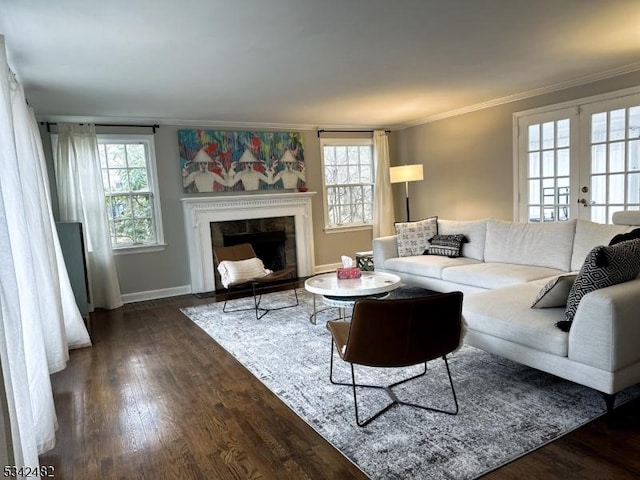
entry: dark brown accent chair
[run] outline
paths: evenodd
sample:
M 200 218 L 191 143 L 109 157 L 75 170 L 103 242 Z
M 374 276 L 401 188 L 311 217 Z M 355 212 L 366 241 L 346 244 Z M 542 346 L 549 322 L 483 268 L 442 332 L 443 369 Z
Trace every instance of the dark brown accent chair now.
M 295 283 L 296 279 L 296 273 L 294 268 L 286 268 L 281 270 L 275 271 L 265 276 L 243 280 L 229 285 L 229 290 L 236 288 L 251 287 L 254 301 L 254 306 L 249 308 L 241 308 L 234 310 L 227 310 L 228 296 L 225 300 L 223 307 L 223 312 L 228 313 L 249 310 L 255 310 L 256 318 L 260 319 L 270 311 L 298 306 L 299 302 Z M 266 288 L 288 283 L 292 285 L 295 298 L 295 303 L 288 305 L 271 308 L 266 308 L 261 305 L 262 294 Z M 217 266 L 223 261 L 238 261 L 245 260 L 257 257 L 252 245 L 247 243 L 231 246 L 217 247 L 213 249 L 214 256 Z
M 326 325 L 332 336 L 330 370 L 330 380 L 333 384 L 352 386 L 356 421 L 359 426 L 364 426 L 395 405 L 404 405 L 454 415 L 458 414 L 458 403 L 446 355 L 458 348 L 462 335 L 462 305 L 463 293 L 451 292 L 416 298 L 390 300 L 366 298 L 356 300 L 350 321 L 329 321 Z M 448 411 L 401 401 L 392 390 L 396 386 L 425 375 L 428 362 L 440 357 L 444 360 L 456 409 Z M 355 379 L 354 364 L 372 367 L 406 367 L 424 363 L 424 369 L 421 373 L 386 386 L 358 384 Z M 356 386 L 386 390 L 392 402 L 366 420 L 360 420 L 356 391 Z M 351 383 L 336 382 L 333 377 L 334 346 L 342 360 L 349 363 L 351 368 Z

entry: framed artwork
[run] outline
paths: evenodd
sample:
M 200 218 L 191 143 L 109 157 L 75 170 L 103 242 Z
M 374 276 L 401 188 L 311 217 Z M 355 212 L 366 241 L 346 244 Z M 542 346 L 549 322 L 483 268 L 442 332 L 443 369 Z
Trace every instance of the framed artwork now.
M 203 130 L 178 130 L 178 139 L 182 180 L 184 191 L 189 193 L 293 189 L 305 187 L 305 170 L 302 137 L 299 132 L 259 132 Z

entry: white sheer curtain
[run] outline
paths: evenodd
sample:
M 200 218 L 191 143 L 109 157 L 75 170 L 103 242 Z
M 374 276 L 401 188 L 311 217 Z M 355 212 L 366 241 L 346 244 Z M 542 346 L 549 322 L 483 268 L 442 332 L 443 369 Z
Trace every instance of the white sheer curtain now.
M 58 123 L 58 142 L 55 158 L 57 189 L 61 220 L 82 222 L 87 244 L 88 267 L 91 307 L 96 308 L 116 309 L 123 304 L 112 248 L 105 205 L 105 199 L 100 170 L 100 164 L 97 139 L 94 125 L 75 125 Z
M 0 400 L 6 401 L 11 432 L 11 443 L 16 465 L 38 466 L 38 455 L 54 447 L 57 423 L 49 375 L 64 368 L 68 359 L 68 346 L 90 346 L 89 337 L 75 302 L 62 256 L 50 204 L 45 162 L 40 138 L 33 112 L 28 108 L 21 85 L 15 81 L 7 63 L 4 38 L 0 35 L 0 224 L 0 357 L 6 397 Z
M 385 131 L 373 131 L 374 160 L 376 171 L 374 197 L 373 224 L 373 238 L 392 235 L 395 233 L 394 226 L 394 205 L 389 173 L 390 161 L 387 135 Z

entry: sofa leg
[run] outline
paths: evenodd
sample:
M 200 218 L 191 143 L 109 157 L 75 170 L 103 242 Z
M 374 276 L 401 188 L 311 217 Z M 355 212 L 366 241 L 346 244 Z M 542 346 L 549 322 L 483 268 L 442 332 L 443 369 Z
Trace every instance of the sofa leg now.
M 610 427 L 614 425 L 614 409 L 616 394 L 609 394 L 601 392 L 603 396 L 606 406 L 606 415 L 607 423 Z
M 606 406 L 606 411 L 608 416 L 612 414 L 614 409 L 615 400 L 616 394 L 612 394 L 602 393 Z

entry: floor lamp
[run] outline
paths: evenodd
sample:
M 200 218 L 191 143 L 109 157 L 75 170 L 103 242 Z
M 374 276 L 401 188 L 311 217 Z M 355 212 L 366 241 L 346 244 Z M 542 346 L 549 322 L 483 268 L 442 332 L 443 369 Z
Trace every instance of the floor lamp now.
M 409 165 L 390 167 L 390 183 L 398 183 L 405 182 L 406 201 L 407 221 L 410 221 L 409 192 L 408 183 L 410 182 L 423 180 L 423 164 L 413 164 Z

